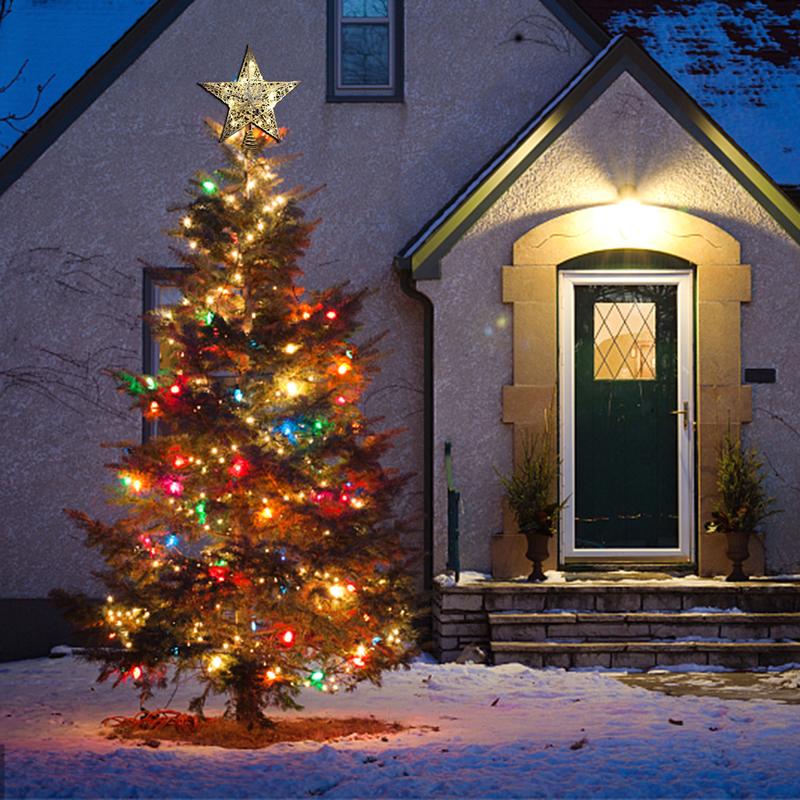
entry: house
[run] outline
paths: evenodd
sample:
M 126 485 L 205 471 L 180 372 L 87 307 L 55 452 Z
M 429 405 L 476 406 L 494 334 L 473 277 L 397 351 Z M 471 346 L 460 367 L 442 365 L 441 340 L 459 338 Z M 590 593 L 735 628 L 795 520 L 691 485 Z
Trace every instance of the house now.
M 445 443 L 450 441 L 461 502 L 460 568 L 489 574 L 494 556 L 519 557 L 495 470 L 509 471 L 524 436 L 552 424 L 558 432 L 562 498 L 567 501 L 559 538 L 545 567 L 582 570 L 609 565 L 719 575 L 727 565 L 722 539 L 702 530 L 715 498 L 715 454 L 725 432 L 741 430 L 765 452 L 780 508 L 746 565 L 754 574 L 796 572 L 800 557 L 794 522 L 800 512 L 798 447 L 800 378 L 795 368 L 800 286 L 791 274 L 800 264 L 800 210 L 779 186 L 632 38 L 608 35 L 572 0 L 510 0 L 449 5 L 409 1 L 285 0 L 262 7 L 244 1 L 162 0 L 0 161 L 0 264 L 4 277 L 3 477 L 2 653 L 37 653 L 64 634 L 45 597 L 54 586 L 91 592 L 98 562 L 64 521 L 63 506 L 103 509 L 106 478 L 99 442 L 135 439 L 141 425 L 96 373 L 108 365 L 153 366 L 152 343 L 143 342 L 140 314 L 159 292 L 142 263 L 170 265 L 167 207 L 179 203 L 186 177 L 219 161 L 200 119 L 222 111 L 195 83 L 231 76 L 249 42 L 267 78 L 302 82 L 279 107 L 278 121 L 291 129 L 285 148 L 304 155 L 287 168 L 287 180 L 325 188 L 308 202 L 309 215 L 323 219 L 304 264 L 309 286 L 345 280 L 376 289 L 364 318 L 366 332 L 390 331 L 383 372 L 366 401 L 367 411 L 406 428 L 391 458 L 416 474 L 400 512 L 417 521 L 415 542 L 422 550 L 419 591 L 428 591 L 448 560 Z M 484 589 L 464 593 L 463 606 L 438 588 L 437 609 L 459 611 L 437 626 L 440 650 L 449 658 L 470 638 L 485 639 L 485 611 L 539 607 L 540 593 L 518 602 L 503 599 L 492 606 Z M 800 612 L 793 586 L 780 610 Z M 599 590 L 584 586 L 596 611 Z M 673 586 L 670 601 L 688 609 Z M 640 592 L 633 607 L 648 608 Z

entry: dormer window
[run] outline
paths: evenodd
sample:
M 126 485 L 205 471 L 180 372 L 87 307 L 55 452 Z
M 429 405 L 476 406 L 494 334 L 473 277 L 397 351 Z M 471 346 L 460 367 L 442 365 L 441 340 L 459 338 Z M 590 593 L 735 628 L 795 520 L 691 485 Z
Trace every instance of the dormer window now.
M 328 75 L 327 98 L 329 102 L 345 101 L 356 102 L 382 101 L 397 102 L 402 101 L 403 54 L 402 50 L 403 36 L 402 23 L 403 15 L 402 0 L 328 0 Z

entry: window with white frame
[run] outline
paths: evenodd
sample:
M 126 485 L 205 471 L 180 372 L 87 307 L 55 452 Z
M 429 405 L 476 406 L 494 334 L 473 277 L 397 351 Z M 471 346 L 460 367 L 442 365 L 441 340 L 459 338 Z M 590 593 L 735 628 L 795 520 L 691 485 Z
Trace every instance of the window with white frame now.
M 328 0 L 328 101 L 402 101 L 403 63 L 402 0 Z

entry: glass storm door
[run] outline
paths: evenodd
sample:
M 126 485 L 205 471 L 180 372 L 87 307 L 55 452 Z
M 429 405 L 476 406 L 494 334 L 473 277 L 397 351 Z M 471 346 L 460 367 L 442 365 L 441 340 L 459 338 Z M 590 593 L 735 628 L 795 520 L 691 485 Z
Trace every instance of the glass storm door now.
M 612 275 L 587 272 L 562 276 L 562 286 L 568 294 L 567 322 L 571 330 L 567 381 L 570 394 L 562 411 L 571 416 L 563 442 L 570 448 L 561 466 L 570 485 L 562 487 L 562 496 L 570 497 L 565 516 L 565 555 L 589 560 L 593 557 L 652 560 L 662 557 L 689 559 L 691 536 L 691 380 L 691 347 L 684 341 L 687 328 L 691 337 L 691 308 L 681 308 L 691 296 L 691 275 L 664 274 L 638 275 L 619 270 Z

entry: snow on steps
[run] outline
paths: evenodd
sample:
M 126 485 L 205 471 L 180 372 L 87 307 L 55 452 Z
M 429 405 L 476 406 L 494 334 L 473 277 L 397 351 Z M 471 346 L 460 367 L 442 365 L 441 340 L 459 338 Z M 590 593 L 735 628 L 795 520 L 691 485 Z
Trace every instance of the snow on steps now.
M 643 583 L 608 583 L 601 580 L 572 583 L 478 582 L 465 585 L 436 587 L 433 603 L 434 629 L 442 660 L 454 660 L 466 644 L 489 645 L 495 664 L 517 662 L 536 667 L 609 667 L 646 669 L 660 665 L 703 664 L 742 669 L 800 662 L 800 582 L 756 581 L 738 584 L 697 578 Z

